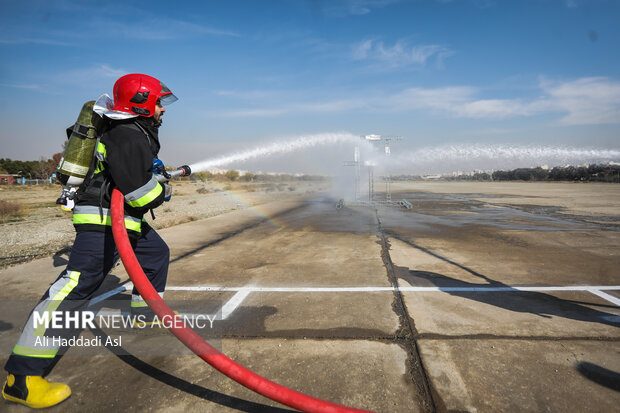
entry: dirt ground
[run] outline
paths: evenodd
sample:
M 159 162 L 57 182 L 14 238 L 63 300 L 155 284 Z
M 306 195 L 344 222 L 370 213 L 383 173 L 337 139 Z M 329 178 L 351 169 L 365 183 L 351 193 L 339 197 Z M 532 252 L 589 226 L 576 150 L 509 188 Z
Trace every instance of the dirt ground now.
M 0 268 L 34 259 L 70 249 L 75 235 L 70 212 L 63 211 L 54 203 L 60 194 L 60 185 L 48 185 L 20 186 L 0 186 L 0 200 L 20 207 L 18 213 L 0 215 L 0 238 L 3 248 L 0 258 Z M 210 217 L 274 200 L 292 199 L 325 189 L 329 184 L 325 182 L 278 181 L 273 182 L 187 181 L 173 181 L 173 197 L 154 211 L 155 218 L 148 213 L 145 218 L 154 228 L 159 229 Z
M 264 377 L 313 396 L 355 407 L 379 412 L 618 411 L 620 391 L 620 185 L 606 184 L 400 182 L 393 184 L 393 200 L 405 199 L 414 206 L 409 210 L 385 205 L 336 207 L 338 200 L 311 192 L 295 198 L 257 200 L 256 204 L 159 230 L 171 249 L 172 259 L 165 299 L 171 302 L 218 302 L 218 343 L 225 354 Z M 48 378 L 70 384 L 73 397 L 51 411 L 138 411 L 281 412 L 290 410 L 231 381 L 160 334 L 143 332 L 130 336 L 121 353 L 110 347 L 85 355 L 72 348 L 58 363 Z M 36 300 L 67 262 L 67 252 L 1 269 L 0 311 L 0 362 L 6 361 L 22 325 L 5 310 L 16 300 Z M 129 299 L 128 277 L 120 265 L 113 270 L 95 297 L 111 291 L 115 294 L 101 304 L 103 311 L 124 311 Z M 26 409 L 4 402 L 0 411 L 20 412 Z M 101 332 L 84 331 L 89 338 Z M 154 347 L 165 341 L 165 351 Z

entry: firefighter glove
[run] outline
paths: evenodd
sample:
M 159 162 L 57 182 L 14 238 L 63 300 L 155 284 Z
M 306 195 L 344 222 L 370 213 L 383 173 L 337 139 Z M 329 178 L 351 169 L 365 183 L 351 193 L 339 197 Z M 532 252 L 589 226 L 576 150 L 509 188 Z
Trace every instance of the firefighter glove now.
M 153 161 L 153 173 L 156 174 L 161 174 L 164 170 L 165 172 L 165 167 L 162 161 L 157 158 L 154 158 Z

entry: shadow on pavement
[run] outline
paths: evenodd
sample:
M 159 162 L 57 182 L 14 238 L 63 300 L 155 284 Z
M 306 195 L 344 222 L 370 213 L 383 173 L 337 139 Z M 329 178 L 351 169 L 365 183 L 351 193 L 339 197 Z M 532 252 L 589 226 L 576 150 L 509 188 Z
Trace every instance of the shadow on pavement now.
M 590 380 L 604 387 L 620 392 L 620 373 L 609 370 L 601 366 L 587 362 L 579 362 L 576 366 L 577 371 Z
M 445 292 L 451 295 L 466 298 L 471 300 L 496 306 L 510 311 L 533 314 L 544 318 L 559 317 L 580 321 L 595 322 L 620 328 L 620 318 L 614 314 L 600 311 L 581 305 L 574 301 L 561 299 L 545 293 L 530 291 L 520 291 L 508 285 L 492 279 L 471 269 L 416 244 L 410 240 L 389 235 L 413 247 L 443 261 L 451 264 L 483 280 L 483 283 L 472 283 L 456 279 L 445 275 L 432 272 L 411 270 L 406 267 L 394 267 L 396 276 L 403 279 L 413 286 L 434 286 L 447 289 Z M 510 290 L 505 292 L 457 291 L 450 290 L 449 288 L 488 288 L 490 287 L 501 287 Z
M 71 249 L 69 248 L 63 248 L 55 253 L 53 256 L 53 265 L 55 268 L 62 267 L 66 266 L 68 263 L 68 258 L 70 254 Z
M 254 402 L 227 395 L 189 382 L 157 368 L 140 359 L 121 347 L 104 346 L 113 354 L 125 363 L 137 370 L 167 385 L 189 394 L 214 403 L 243 412 L 274 413 L 286 413 L 295 411 Z M 103 284 L 97 293 L 107 290 L 111 290 L 121 285 L 119 278 L 113 275 L 108 275 L 105 279 Z M 71 347 L 61 347 L 52 363 L 43 375 L 48 375 Z M 98 328 L 90 329 L 96 337 L 100 337 L 102 343 L 106 343 L 108 336 L 104 331 Z M 105 305 L 120 309 L 121 300 L 105 301 Z M 77 337 L 83 331 L 80 329 L 72 329 L 71 334 Z M 92 306 L 86 307 L 90 310 L 96 310 L 104 303 L 99 303 Z M 122 297 L 124 302 L 130 297 Z M 81 301 L 85 304 L 89 301 Z M 0 323 L 1 328 L 4 323 Z
M 125 363 L 139 371 L 167 385 L 192 395 L 217 404 L 233 409 L 244 412 L 273 413 L 286 413 L 295 411 L 266 405 L 259 403 L 249 401 L 221 393 L 189 382 L 159 369 L 143 361 L 129 353 L 126 350 L 115 347 L 107 349 L 113 354 Z M 99 328 L 91 330 L 94 335 L 101 337 L 102 342 L 106 343 L 107 334 Z

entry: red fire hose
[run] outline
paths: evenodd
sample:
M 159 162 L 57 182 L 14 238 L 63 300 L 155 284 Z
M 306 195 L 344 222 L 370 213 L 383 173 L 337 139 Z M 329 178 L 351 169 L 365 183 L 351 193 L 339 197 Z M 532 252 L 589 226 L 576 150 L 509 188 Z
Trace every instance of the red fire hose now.
M 365 412 L 358 409 L 340 405 L 315 398 L 280 385 L 259 375 L 237 363 L 220 352 L 205 341 L 195 332 L 182 323 L 171 322 L 169 329 L 180 341 L 202 359 L 225 375 L 246 387 L 268 398 L 290 407 L 306 412 Z M 121 259 L 134 285 L 142 297 L 160 320 L 176 320 L 176 315 L 172 310 L 158 294 L 146 276 L 133 251 L 125 228 L 124 217 L 124 197 L 118 189 L 114 189 L 112 196 L 111 209 L 112 228 L 115 241 Z

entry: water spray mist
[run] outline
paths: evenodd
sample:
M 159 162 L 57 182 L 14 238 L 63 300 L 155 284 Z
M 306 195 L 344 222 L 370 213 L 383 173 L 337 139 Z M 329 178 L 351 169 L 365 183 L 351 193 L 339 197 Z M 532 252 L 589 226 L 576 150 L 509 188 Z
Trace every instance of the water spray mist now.
M 565 147 L 543 146 L 488 145 L 475 144 L 471 145 L 446 145 L 434 147 L 421 148 L 414 151 L 399 153 L 390 160 L 401 169 L 407 168 L 410 173 L 414 169 L 431 169 L 447 171 L 451 168 L 456 169 L 476 168 L 477 169 L 542 166 L 542 165 L 557 166 L 579 163 L 607 162 L 620 160 L 620 150 L 614 149 L 600 149 Z
M 241 162 L 262 157 L 284 154 L 303 149 L 324 145 L 343 143 L 360 143 L 360 137 L 349 133 L 323 133 L 325 134 L 308 135 L 302 136 L 291 140 L 276 142 L 263 146 L 236 153 L 202 161 L 190 165 L 191 171 L 194 173 L 206 171 L 211 168 L 224 166 L 236 162 Z

